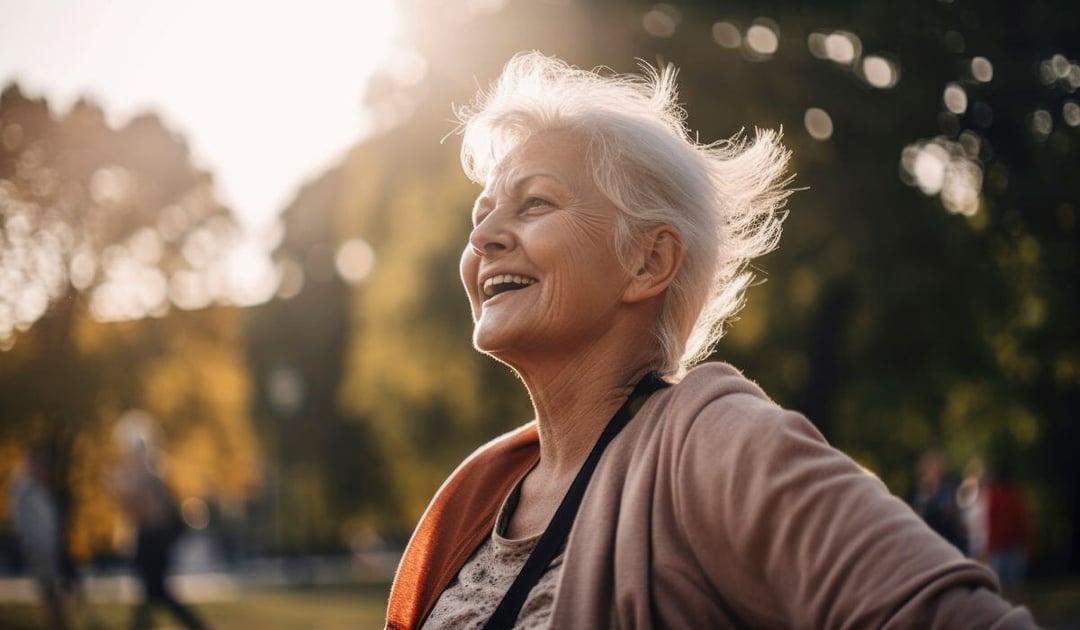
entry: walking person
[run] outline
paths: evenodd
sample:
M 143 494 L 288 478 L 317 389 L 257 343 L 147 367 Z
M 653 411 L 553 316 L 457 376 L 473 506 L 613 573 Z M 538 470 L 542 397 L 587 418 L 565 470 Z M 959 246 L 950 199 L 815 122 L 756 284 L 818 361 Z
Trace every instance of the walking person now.
M 961 509 L 957 499 L 958 486 L 946 475 L 946 461 L 944 455 L 939 451 L 931 449 L 925 452 L 919 461 L 917 482 L 912 502 L 912 507 L 931 529 L 962 551 L 966 551 L 968 547 Z
M 145 442 L 138 441 L 121 474 L 116 481 L 118 498 L 136 526 L 137 538 L 134 566 L 136 574 L 143 588 L 143 599 L 136 607 L 132 620 L 133 630 L 150 627 L 152 607 L 163 604 L 186 628 L 200 629 L 208 626 L 189 608 L 179 601 L 167 587 L 166 578 L 174 546 L 183 532 L 184 526 L 177 504 L 165 482 L 151 467 Z
M 44 628 L 58 629 L 67 627 L 61 587 L 61 540 L 59 510 L 45 480 L 45 464 L 40 454 L 34 450 L 28 448 L 22 470 L 15 477 L 11 487 L 11 511 L 15 536 L 29 574 L 33 576 L 37 584 Z

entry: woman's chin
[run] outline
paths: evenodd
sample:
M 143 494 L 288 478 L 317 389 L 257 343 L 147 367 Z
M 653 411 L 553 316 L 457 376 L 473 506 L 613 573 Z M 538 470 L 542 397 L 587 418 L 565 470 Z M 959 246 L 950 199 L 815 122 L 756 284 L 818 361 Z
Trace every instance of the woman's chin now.
M 513 335 L 508 335 L 500 331 L 490 331 L 478 326 L 474 333 L 473 340 L 473 344 L 476 350 L 483 353 L 488 354 L 497 358 L 501 355 L 512 350 L 514 346 L 513 339 Z
M 474 329 L 473 340 L 474 349 L 508 365 L 514 365 L 514 358 L 523 354 L 527 341 L 520 326 L 509 327 L 495 326 L 486 326 L 482 320 Z

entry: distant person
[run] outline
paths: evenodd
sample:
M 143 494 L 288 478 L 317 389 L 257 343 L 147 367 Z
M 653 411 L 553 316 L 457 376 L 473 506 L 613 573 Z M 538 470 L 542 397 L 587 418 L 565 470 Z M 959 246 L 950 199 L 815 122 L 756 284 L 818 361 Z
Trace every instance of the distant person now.
M 965 477 L 957 491 L 957 502 L 961 511 L 961 519 L 964 525 L 967 544 L 967 556 L 985 562 L 988 530 L 987 515 L 987 495 L 985 481 L 984 467 L 981 461 L 974 460 L 968 464 Z
M 987 490 L 987 523 L 988 527 L 986 551 L 990 566 L 997 575 L 1004 589 L 1014 590 L 1022 586 L 1025 580 L 1028 550 L 1032 542 L 1030 516 L 1022 490 L 1013 480 L 1012 470 L 1008 463 L 998 461 L 992 469 L 991 480 Z
M 917 482 L 912 500 L 912 506 L 916 513 L 937 533 L 960 550 L 967 550 L 964 527 L 957 499 L 958 485 L 946 476 L 946 461 L 943 454 L 936 450 L 928 450 L 921 456 L 918 466 Z
M 43 619 L 43 627 L 55 629 L 67 627 L 64 608 L 61 578 L 61 540 L 59 512 L 57 505 L 45 482 L 45 466 L 40 454 L 28 449 L 22 469 L 16 474 L 11 487 L 11 511 L 15 535 L 28 573 L 34 578 L 37 584 Z
M 120 475 L 114 480 L 115 490 L 122 505 L 134 522 L 137 530 L 137 539 L 134 567 L 143 588 L 143 601 L 136 607 L 132 621 L 132 629 L 149 628 L 153 606 L 163 604 L 187 628 L 205 628 L 203 621 L 189 608 L 181 603 L 167 588 L 166 577 L 173 547 L 183 532 L 184 526 L 177 504 L 165 482 L 152 470 L 145 441 L 137 441 Z

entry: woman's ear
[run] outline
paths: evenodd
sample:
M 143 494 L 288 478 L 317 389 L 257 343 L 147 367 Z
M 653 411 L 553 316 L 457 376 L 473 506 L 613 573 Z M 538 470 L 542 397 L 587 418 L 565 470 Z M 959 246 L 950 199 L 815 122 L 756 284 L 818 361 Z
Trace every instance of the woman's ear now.
M 624 295 L 624 301 L 633 303 L 648 299 L 660 294 L 668 287 L 680 268 L 685 254 L 684 242 L 679 232 L 669 225 L 659 225 L 647 231 L 641 242 L 641 249 L 636 261 L 637 267 L 633 270 L 630 283 Z

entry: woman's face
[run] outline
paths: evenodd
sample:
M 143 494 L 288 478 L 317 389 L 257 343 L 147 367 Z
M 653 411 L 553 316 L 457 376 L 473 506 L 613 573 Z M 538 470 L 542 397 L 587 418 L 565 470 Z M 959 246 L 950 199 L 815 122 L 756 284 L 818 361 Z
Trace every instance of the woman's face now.
M 473 339 L 476 348 L 517 367 L 521 359 L 536 360 L 573 356 L 611 329 L 630 278 L 617 257 L 613 243 L 617 209 L 596 187 L 586 167 L 584 142 L 569 131 L 554 131 L 536 135 L 500 164 L 473 208 L 473 231 L 462 255 L 460 271 L 471 305 L 475 326 Z

